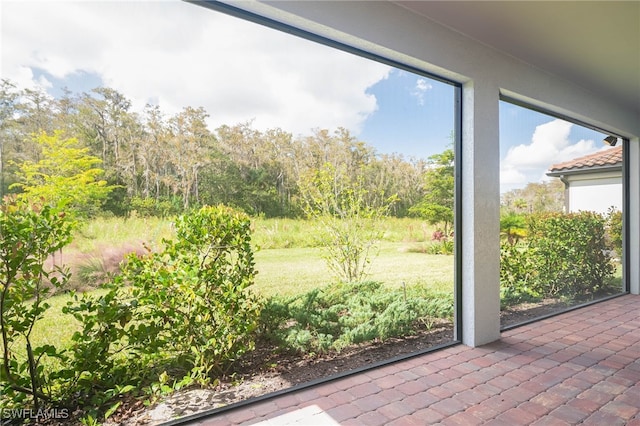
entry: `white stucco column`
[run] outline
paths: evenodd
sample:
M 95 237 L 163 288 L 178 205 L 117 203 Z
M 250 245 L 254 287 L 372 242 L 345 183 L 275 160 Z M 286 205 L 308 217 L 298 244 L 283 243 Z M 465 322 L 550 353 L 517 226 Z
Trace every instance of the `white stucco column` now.
M 627 254 L 629 261 L 628 263 L 629 267 L 628 275 L 630 283 L 630 290 L 632 294 L 640 294 L 640 214 L 640 138 L 635 138 L 630 141 L 629 146 L 628 164 L 629 172 L 629 185 L 630 201 L 628 206 L 629 212 L 629 235 L 627 236 L 629 241 L 629 250 Z
M 463 85 L 462 130 L 462 274 L 462 342 L 470 346 L 477 346 L 497 340 L 500 336 L 499 245 L 499 208 L 500 202 L 499 177 L 499 90 L 493 83 L 476 80 Z

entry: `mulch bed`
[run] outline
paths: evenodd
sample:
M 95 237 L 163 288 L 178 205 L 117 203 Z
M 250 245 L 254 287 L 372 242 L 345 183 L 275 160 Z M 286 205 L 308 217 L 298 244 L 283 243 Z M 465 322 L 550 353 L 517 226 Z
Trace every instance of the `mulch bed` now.
M 338 353 L 332 352 L 328 353 L 302 356 L 298 354 L 282 353 L 276 348 L 263 343 L 258 345 L 257 349 L 243 358 L 232 372 L 213 389 L 192 389 L 179 391 L 150 407 L 146 407 L 139 401 L 133 399 L 123 402 L 122 406 L 104 425 L 143 425 L 160 424 L 173 418 L 185 416 L 225 406 L 285 389 L 298 385 L 333 376 L 432 348 L 453 341 L 453 323 L 444 321 L 436 324 L 430 331 L 416 330 L 413 336 L 371 342 L 344 349 Z M 501 326 L 506 327 L 518 324 L 565 309 L 571 305 L 554 299 L 548 299 L 538 303 L 524 303 L 501 311 Z

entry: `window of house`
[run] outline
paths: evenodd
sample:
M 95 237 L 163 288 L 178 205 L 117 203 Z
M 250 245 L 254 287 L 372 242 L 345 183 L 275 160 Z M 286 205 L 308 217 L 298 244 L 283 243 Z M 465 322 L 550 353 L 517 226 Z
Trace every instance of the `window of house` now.
M 76 365 L 89 365 L 76 382 L 90 387 L 69 390 L 69 395 L 84 395 L 90 401 L 106 401 L 101 413 L 117 405 L 117 399 L 92 394 L 103 389 L 131 389 L 156 395 L 199 383 L 226 391 L 224 405 L 443 346 L 455 340 L 458 269 L 457 159 L 460 148 L 460 86 L 409 66 L 277 25 L 273 29 L 183 2 L 69 3 L 26 8 L 16 1 L 9 6 L 19 25 L 2 26 L 20 43 L 7 45 L 2 84 L 2 195 L 29 196 L 29 190 L 73 210 L 78 224 L 71 243 L 49 259 L 48 265 L 68 266 L 73 274 L 53 296 L 47 316 L 56 326 L 55 332 L 42 331 L 32 345 L 75 346 Z M 86 198 L 65 199 L 66 189 L 54 182 L 72 183 L 77 176 L 65 174 L 61 152 L 76 155 L 78 172 L 91 168 L 83 177 L 103 180 L 74 190 Z M 42 352 L 42 371 L 56 389 L 68 389 L 57 378 L 74 376 L 56 373 L 68 360 L 52 359 L 48 348 Z M 26 362 L 26 353 L 11 342 L 17 361 Z M 55 179 L 37 179 L 29 167 Z M 75 317 L 61 308 L 69 302 Z M 36 25 L 32 22 L 56 22 L 56 26 Z M 86 329 L 76 320 L 94 321 Z M 0 406 L 11 402 L 0 394 Z
M 505 101 L 500 101 L 501 201 L 500 231 L 501 235 L 501 325 L 505 327 L 564 310 L 570 307 L 602 299 L 626 291 L 624 280 L 624 238 L 625 182 L 624 141 L 614 135 Z

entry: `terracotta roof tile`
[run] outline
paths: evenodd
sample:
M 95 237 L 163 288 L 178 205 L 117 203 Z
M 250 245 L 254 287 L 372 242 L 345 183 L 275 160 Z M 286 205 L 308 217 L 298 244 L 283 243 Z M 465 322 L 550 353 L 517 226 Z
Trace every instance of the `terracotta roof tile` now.
M 586 169 L 597 167 L 612 166 L 622 163 L 622 146 L 618 146 L 588 155 L 564 162 L 555 164 L 550 167 L 549 171 L 552 172 Z

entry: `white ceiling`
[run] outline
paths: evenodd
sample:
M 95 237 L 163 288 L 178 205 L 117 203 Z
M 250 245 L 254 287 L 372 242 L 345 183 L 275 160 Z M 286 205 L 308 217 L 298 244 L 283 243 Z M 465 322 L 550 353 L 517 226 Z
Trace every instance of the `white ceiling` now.
M 640 1 L 427 1 L 408 1 L 398 0 L 393 2 L 415 13 L 419 14 L 550 73 L 558 75 L 637 112 L 640 118 Z

